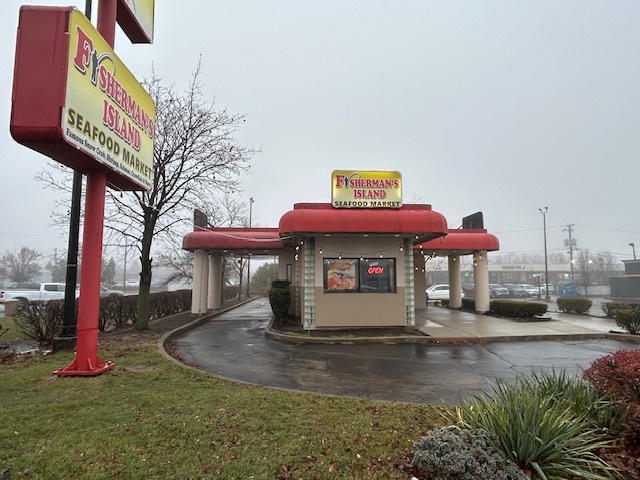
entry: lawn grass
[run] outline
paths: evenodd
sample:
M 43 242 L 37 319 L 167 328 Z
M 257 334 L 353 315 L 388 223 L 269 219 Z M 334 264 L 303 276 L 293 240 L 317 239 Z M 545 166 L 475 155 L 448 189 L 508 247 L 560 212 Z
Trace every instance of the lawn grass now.
M 15 317 L 2 317 L 0 320 L 0 345 L 7 344 L 12 342 L 19 341 L 28 340 L 27 336 L 18 330 L 15 319 Z
M 51 371 L 68 365 L 74 355 L 65 352 L 23 359 L 0 366 L 0 472 L 10 469 L 14 478 L 45 479 L 85 478 L 90 479 L 189 479 L 212 478 L 235 479 L 406 479 L 411 477 L 401 467 L 414 442 L 428 430 L 444 423 L 435 406 L 380 402 L 286 391 L 224 381 L 176 364 L 164 358 L 157 350 L 155 336 L 147 335 L 140 341 L 112 341 L 100 346 L 100 358 L 116 362 L 116 368 L 97 377 L 53 377 Z

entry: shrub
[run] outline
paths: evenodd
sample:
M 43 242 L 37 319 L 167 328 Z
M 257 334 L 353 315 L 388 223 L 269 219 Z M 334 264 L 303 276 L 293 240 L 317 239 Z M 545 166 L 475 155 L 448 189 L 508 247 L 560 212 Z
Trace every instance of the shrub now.
M 470 480 L 481 479 L 504 480 L 523 480 L 528 478 L 513 462 L 505 459 L 499 451 L 495 449 L 493 445 L 497 444 L 497 439 L 493 433 L 482 430 L 471 431 L 454 428 L 441 428 L 430 431 L 414 444 L 414 454 L 412 460 L 412 466 L 417 467 L 425 478 L 432 478 L 440 480 Z
M 586 315 L 591 307 L 593 303 L 591 300 L 584 298 L 558 298 L 557 301 L 558 308 L 563 312 L 568 313 Z
M 224 300 L 228 300 L 231 299 L 238 298 L 240 286 L 238 285 L 225 285 L 223 289 L 223 296 Z
M 276 319 L 283 319 L 287 317 L 289 308 L 291 304 L 291 299 L 290 282 L 286 280 L 274 280 L 269 291 L 269 300 L 271 307 Z
M 614 318 L 616 311 L 622 309 L 632 309 L 636 306 L 630 304 L 614 302 L 608 302 L 601 305 L 603 312 L 607 318 Z
M 507 300 L 494 300 L 490 302 L 490 312 L 496 315 L 513 318 L 530 318 L 539 315 L 544 315 L 547 311 L 548 306 L 542 303 Z
M 23 334 L 43 345 L 49 345 L 60 332 L 62 328 L 64 312 L 64 301 L 60 300 L 47 301 L 34 301 L 22 303 L 18 306 L 17 327 Z M 100 298 L 98 321 L 98 331 L 105 331 L 115 328 L 121 328 L 133 324 L 136 319 L 138 298 L 137 294 L 124 296 Z M 151 319 L 164 317 L 189 310 L 191 306 L 191 290 L 182 290 L 171 292 L 159 292 L 150 294 L 150 302 L 149 315 Z M 76 305 L 76 315 L 79 310 Z
M 131 295 L 132 296 L 109 297 L 100 300 L 99 327 L 99 331 L 106 331 L 115 328 L 121 328 L 132 324 L 135 322 L 137 311 L 137 296 Z
M 20 303 L 18 307 L 18 314 L 16 318 L 16 326 L 19 331 L 42 346 L 51 345 L 54 339 L 61 332 L 63 321 L 63 310 L 64 302 L 61 300 L 53 300 L 48 302 L 40 301 L 32 301 Z
M 636 307 L 634 310 L 628 309 L 622 309 L 616 310 L 614 315 L 616 323 L 619 327 L 624 328 L 631 334 L 635 335 L 640 333 L 640 307 Z
M 178 290 L 180 291 L 167 292 L 158 292 L 150 294 L 150 314 L 151 318 L 160 318 L 176 314 L 191 308 L 191 290 Z M 137 304 L 137 297 L 135 297 L 136 302 Z
M 474 397 L 465 401 L 463 405 L 448 415 L 457 421 L 458 426 L 472 430 L 483 429 L 496 433 L 498 441 L 493 446 L 518 465 L 527 475 L 550 479 L 578 478 L 596 480 L 612 478 L 609 467 L 592 452 L 598 449 L 610 446 L 612 441 L 601 428 L 594 427 L 591 419 L 583 414 L 578 414 L 566 401 L 559 401 L 556 395 L 550 395 L 547 388 L 539 388 L 535 381 L 518 380 L 515 384 L 495 383 L 492 397 Z
M 626 433 L 629 439 L 636 444 L 640 444 L 640 350 L 628 351 L 622 350 L 595 360 L 583 374 L 584 378 L 592 384 L 601 392 L 619 403 L 627 429 Z
M 475 311 L 475 299 L 473 298 L 466 298 L 466 297 L 462 299 L 462 309 L 471 311 Z

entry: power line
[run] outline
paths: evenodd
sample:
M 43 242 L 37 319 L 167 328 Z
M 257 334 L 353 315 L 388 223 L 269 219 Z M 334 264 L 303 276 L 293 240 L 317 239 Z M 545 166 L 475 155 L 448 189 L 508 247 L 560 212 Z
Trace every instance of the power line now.
M 626 233 L 629 233 L 640 234 L 640 231 L 628 230 L 619 229 L 604 227 L 594 226 L 582 224 L 577 224 L 578 226 L 596 229 L 600 230 L 611 231 Z

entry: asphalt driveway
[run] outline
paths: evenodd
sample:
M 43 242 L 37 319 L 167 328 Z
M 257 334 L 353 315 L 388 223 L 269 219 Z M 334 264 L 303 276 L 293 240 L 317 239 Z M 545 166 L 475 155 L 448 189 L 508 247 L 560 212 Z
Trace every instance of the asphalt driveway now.
M 534 371 L 565 370 L 572 374 L 578 373 L 597 358 L 621 349 L 635 349 L 638 344 L 606 339 L 546 341 L 492 342 L 476 345 L 369 344 L 365 345 L 293 344 L 266 339 L 264 333 L 271 315 L 269 303 L 262 298 L 225 313 L 171 341 L 185 362 L 218 376 L 265 386 L 382 400 L 422 403 L 459 403 L 467 396 L 490 390 L 490 383 L 496 380 L 511 380 Z

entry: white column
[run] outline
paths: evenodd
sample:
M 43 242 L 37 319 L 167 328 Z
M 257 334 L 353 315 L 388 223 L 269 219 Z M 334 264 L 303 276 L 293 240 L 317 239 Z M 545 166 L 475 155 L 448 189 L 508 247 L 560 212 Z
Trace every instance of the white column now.
M 486 312 L 490 310 L 489 274 L 488 270 L 487 251 L 477 251 L 473 253 L 474 263 L 475 300 L 475 311 L 481 313 Z
M 222 257 L 219 255 L 209 255 L 209 282 L 207 305 L 208 309 L 218 309 L 221 307 L 222 285 Z
M 209 256 L 207 252 L 203 251 L 201 259 L 202 267 L 201 275 L 200 296 L 200 300 L 199 309 L 201 314 L 205 314 L 207 312 L 207 308 L 209 280 Z
M 456 255 L 448 255 L 448 266 L 449 286 L 450 302 L 449 304 L 450 308 L 458 309 L 462 307 L 461 282 L 461 277 L 459 257 Z
M 201 250 L 196 250 L 194 253 L 194 260 L 192 284 L 192 301 L 191 314 L 200 314 L 201 295 L 202 291 L 201 286 L 202 280 L 203 260 L 203 256 L 206 261 L 206 253 Z

